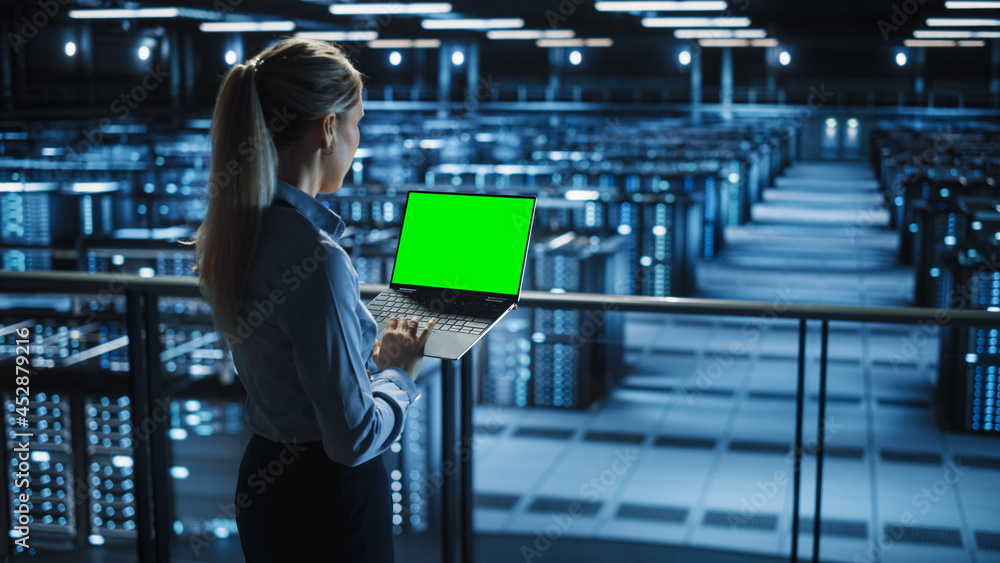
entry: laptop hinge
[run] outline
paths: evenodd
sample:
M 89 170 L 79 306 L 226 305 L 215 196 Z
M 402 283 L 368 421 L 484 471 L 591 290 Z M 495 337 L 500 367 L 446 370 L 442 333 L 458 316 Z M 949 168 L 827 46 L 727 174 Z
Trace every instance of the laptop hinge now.
M 396 290 L 399 292 L 410 293 L 414 293 L 416 290 L 417 289 L 407 288 L 400 288 Z
M 501 298 L 486 297 L 485 300 L 489 302 L 492 302 L 501 303 L 505 301 L 505 299 Z

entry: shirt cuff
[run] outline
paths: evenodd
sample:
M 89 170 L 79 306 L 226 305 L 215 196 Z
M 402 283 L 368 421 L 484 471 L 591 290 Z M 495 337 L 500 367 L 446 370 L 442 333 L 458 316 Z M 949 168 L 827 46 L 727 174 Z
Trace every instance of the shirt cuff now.
M 374 391 L 390 382 L 405 394 L 411 404 L 420 396 L 420 391 L 411 377 L 403 370 L 397 367 L 387 367 L 387 368 L 373 375 L 372 386 Z

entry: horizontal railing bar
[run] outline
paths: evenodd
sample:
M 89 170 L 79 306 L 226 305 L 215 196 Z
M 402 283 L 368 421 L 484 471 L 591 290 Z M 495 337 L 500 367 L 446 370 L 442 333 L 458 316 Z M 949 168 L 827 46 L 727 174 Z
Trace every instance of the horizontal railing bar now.
M 977 310 L 906 307 L 863 307 L 788 303 L 780 300 L 771 303 L 763 302 L 707 299 L 526 291 L 521 294 L 520 305 L 528 307 L 705 315 L 798 319 L 815 319 L 837 321 L 912 324 L 919 323 L 958 326 L 990 325 L 1000 321 L 1000 313 Z M 33 271 L 25 272 L 3 271 L 0 275 L 0 290 L 67 293 L 87 293 L 105 291 L 113 295 L 122 294 L 127 289 L 153 291 L 165 296 L 179 296 L 200 297 L 196 278 L 188 276 L 159 276 L 148 278 L 131 275 L 49 271 Z M 361 284 L 361 298 L 371 298 L 389 286 L 382 284 Z
M 124 295 L 127 290 L 142 290 L 158 292 L 170 296 L 189 296 L 200 297 L 196 278 L 192 276 L 158 276 L 147 278 L 132 274 L 89 273 L 64 271 L 2 271 L 0 275 L 0 289 L 7 291 L 14 290 L 29 290 L 36 293 L 54 292 L 59 293 L 96 293 L 104 291 L 113 295 Z

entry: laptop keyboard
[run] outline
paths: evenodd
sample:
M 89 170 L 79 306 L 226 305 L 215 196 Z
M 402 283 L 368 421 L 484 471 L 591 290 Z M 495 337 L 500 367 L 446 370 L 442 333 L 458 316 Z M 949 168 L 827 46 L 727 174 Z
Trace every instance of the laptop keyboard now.
M 411 319 L 415 315 L 421 317 L 417 330 L 422 330 L 430 318 L 437 318 L 434 330 L 473 334 L 481 334 L 504 309 L 497 306 L 485 304 L 480 301 L 472 302 L 455 301 L 448 304 L 448 309 L 442 311 L 440 305 L 411 296 L 398 293 L 386 292 L 379 295 L 369 303 L 368 308 L 377 322 L 381 323 L 392 317 Z M 462 314 L 449 312 L 461 309 Z M 435 309 L 432 305 L 438 305 Z

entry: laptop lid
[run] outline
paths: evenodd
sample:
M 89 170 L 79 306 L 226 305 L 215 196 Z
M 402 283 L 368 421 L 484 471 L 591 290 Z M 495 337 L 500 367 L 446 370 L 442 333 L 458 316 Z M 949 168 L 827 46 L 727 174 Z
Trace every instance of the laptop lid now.
M 511 298 L 516 302 L 520 294 L 535 207 L 535 196 L 525 196 L 422 191 L 410 191 L 408 195 L 390 285 L 394 289 L 408 289 L 451 290 L 467 298 Z

